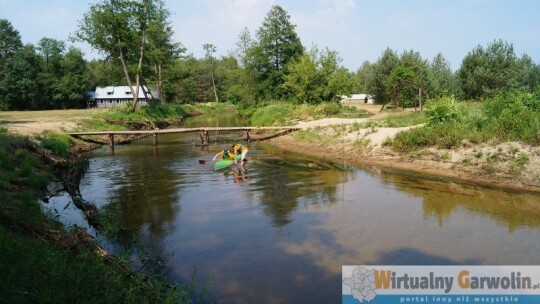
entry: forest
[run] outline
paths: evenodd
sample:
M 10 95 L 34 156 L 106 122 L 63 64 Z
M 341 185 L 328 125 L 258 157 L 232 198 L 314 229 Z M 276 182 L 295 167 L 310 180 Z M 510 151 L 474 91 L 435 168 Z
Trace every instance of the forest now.
M 99 86 L 129 85 L 136 88 L 143 83 L 159 93 L 161 103 L 196 103 L 213 101 L 232 103 L 244 109 L 277 102 L 300 104 L 315 104 L 338 101 L 341 95 L 368 93 L 374 95 L 376 102 L 381 103 L 392 99 L 394 87 L 398 86 L 397 91 L 405 106 L 412 106 L 417 90 L 405 84 L 404 80 L 424 88 L 429 98 L 453 96 L 460 100 L 483 100 L 511 90 L 536 92 L 540 84 L 540 66 L 528 55 L 517 55 L 512 44 L 502 40 L 494 40 L 486 46 L 479 45 L 465 55 L 457 71 L 453 70 L 441 51 L 432 59 L 423 58 L 416 50 L 395 51 L 389 48 L 383 50 L 375 62 L 366 61 L 355 71 L 351 71 L 341 65 L 341 59 L 337 51 L 315 45 L 308 49 L 302 43 L 287 11 L 279 5 L 274 5 L 254 33 L 245 27 L 237 36 L 236 47 L 225 56 L 216 57 L 217 46 L 209 42 L 201 46 L 204 56 L 198 58 L 192 54 L 201 50 L 187 50 L 180 41 L 173 41 L 174 31 L 171 25 L 171 14 L 162 0 L 122 1 L 104 0 L 89 7 L 68 42 L 44 36 L 36 45 L 23 44 L 19 33 L 9 20 L 0 18 L 0 110 L 23 110 L 80 108 L 85 106 L 85 94 Z M 81 50 L 67 45 L 75 41 L 85 41 L 101 54 L 101 59 L 87 60 Z

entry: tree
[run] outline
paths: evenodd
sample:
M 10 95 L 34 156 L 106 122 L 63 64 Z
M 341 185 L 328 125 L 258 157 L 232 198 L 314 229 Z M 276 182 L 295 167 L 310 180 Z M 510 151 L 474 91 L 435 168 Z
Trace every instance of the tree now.
M 41 66 L 40 59 L 32 45 L 26 45 L 20 49 L 7 59 L 4 65 L 4 72 L 0 84 L 0 109 L 26 110 L 35 108 L 40 97 L 41 88 L 38 80 Z
M 212 44 L 208 44 L 208 43 L 203 45 L 203 48 L 205 52 L 205 59 L 209 64 L 212 83 L 213 89 L 214 90 L 215 102 L 219 102 L 218 94 L 217 93 L 215 81 L 214 76 L 215 67 L 213 54 L 217 51 L 216 47 Z
M 40 39 L 36 48 L 42 59 L 42 65 L 41 72 L 38 79 L 41 84 L 42 91 L 41 96 L 40 108 L 54 108 L 57 102 L 62 102 L 61 98 L 56 100 L 55 96 L 59 97 L 55 91 L 59 84 L 58 83 L 63 75 L 61 64 L 65 50 L 65 44 L 63 41 L 45 37 L 45 38 Z
M 428 69 L 428 83 L 427 90 L 430 98 L 438 98 L 443 96 L 447 94 L 454 95 L 458 93 L 458 86 L 454 74 L 451 69 L 450 64 L 444 57 L 441 53 L 438 53 L 433 59 Z
M 237 59 L 239 64 L 244 67 L 246 65 L 249 51 L 254 46 L 254 42 L 249 31 L 247 27 L 244 27 L 240 33 L 238 39 L 239 40 L 235 43 L 236 47 L 237 48 L 233 51 L 234 55 Z
M 14 29 L 12 25 L 8 20 L 4 19 L 0 19 L 0 76 L 2 71 L 2 67 L 5 61 L 16 52 L 23 47 L 20 35 L 18 31 Z
M 134 108 L 138 106 L 138 95 L 141 82 L 141 77 L 147 31 L 151 18 L 156 16 L 151 13 L 154 8 L 155 1 L 151 0 L 144 0 L 140 1 L 130 0 L 102 0 L 102 2 L 91 6 L 90 11 L 85 14 L 83 18 L 79 23 L 79 27 L 75 34 L 74 38 L 88 43 L 99 51 L 107 56 L 119 59 L 123 70 L 126 81 L 132 92 Z M 136 65 L 135 70 L 135 90 L 132 84 L 132 80 L 129 69 L 130 64 Z
M 354 88 L 354 92 L 370 93 L 370 84 L 373 83 L 374 75 L 374 64 L 372 64 L 368 61 L 364 61 L 361 66 L 357 71 L 355 75 L 356 81 Z
M 186 51 L 186 50 L 181 43 L 174 42 L 172 39 L 174 32 L 169 20 L 170 12 L 166 9 L 162 0 L 155 0 L 155 9 L 151 12 L 155 15 L 150 19 L 148 29 L 148 45 L 146 54 L 150 63 L 154 66 L 154 70 L 157 76 L 157 89 L 160 100 L 164 102 L 166 101 L 163 86 L 163 69 L 167 67 L 171 62 L 172 59 L 179 58 L 180 55 Z
M 535 92 L 540 86 L 540 65 L 535 64 L 531 57 L 525 54 L 520 58 L 519 62 L 521 74 L 520 73 L 519 79 L 520 87 L 530 92 Z
M 320 51 L 314 46 L 309 53 L 301 55 L 299 59 L 289 64 L 288 69 L 283 86 L 291 92 L 291 96 L 299 103 L 307 103 L 316 104 L 321 102 L 337 100 L 338 96 L 344 94 L 351 92 L 354 84 L 352 76 L 345 68 L 338 66 L 341 60 L 335 51 L 327 49 Z
M 419 91 L 410 85 L 418 83 L 416 75 L 411 69 L 407 67 L 402 64 L 400 64 L 393 69 L 391 73 L 387 79 L 387 94 L 390 99 L 397 98 L 403 107 L 413 107 L 414 105 L 415 99 Z
M 392 96 L 388 94 L 387 86 L 388 82 L 387 80 L 390 75 L 394 69 L 399 63 L 399 59 L 396 53 L 389 48 L 387 48 L 379 58 L 373 67 L 373 77 L 369 83 L 368 91 L 373 93 L 375 98 L 376 102 L 383 103 L 387 101 L 392 99 Z
M 71 47 L 65 55 L 61 62 L 61 66 L 63 74 L 57 83 L 54 89 L 53 101 L 55 102 L 55 107 L 70 108 L 82 106 L 82 101 L 84 100 L 88 82 L 88 75 L 89 75 L 86 63 L 83 57 L 83 53 L 78 49 Z
M 459 81 L 465 98 L 482 98 L 491 97 L 501 92 L 519 88 L 520 72 L 521 67 L 519 61 L 514 52 L 513 45 L 499 40 L 495 40 L 485 48 L 479 45 L 465 56 L 458 72 Z
M 277 99 L 285 97 L 286 93 L 282 86 L 286 72 L 286 68 L 289 63 L 298 58 L 303 52 L 303 47 L 300 40 L 295 31 L 295 25 L 290 23 L 290 17 L 286 11 L 278 5 L 274 5 L 269 12 L 257 32 L 257 36 L 258 40 L 248 53 L 247 68 L 254 78 L 256 83 L 257 98 L 273 98 Z

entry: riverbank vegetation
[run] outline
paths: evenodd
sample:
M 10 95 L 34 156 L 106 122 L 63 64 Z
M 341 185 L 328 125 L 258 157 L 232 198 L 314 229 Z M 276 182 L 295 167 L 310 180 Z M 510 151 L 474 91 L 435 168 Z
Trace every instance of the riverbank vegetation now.
M 481 103 L 477 102 L 456 102 L 453 97 L 443 97 L 438 99 L 430 100 L 427 104 L 426 115 L 429 121 L 425 127 L 413 129 L 398 133 L 393 139 L 388 139 L 385 144 L 399 151 L 406 152 L 430 146 L 446 149 L 450 149 L 471 144 L 490 142 L 496 144 L 507 141 L 515 141 L 534 146 L 540 145 L 540 91 L 534 94 L 521 91 L 514 91 L 506 93 L 502 93 Z
M 0 297 L 7 303 L 33 302 L 94 303 L 174 303 L 187 302 L 191 296 L 190 288 L 166 289 L 165 284 L 146 277 L 139 273 L 131 271 L 126 260 L 119 258 L 104 257 L 102 252 L 97 255 L 94 241 L 79 229 L 75 227 L 68 231 L 56 220 L 54 214 L 43 212 L 37 198 L 47 196 L 47 186 L 53 179 L 54 173 L 45 152 L 28 139 L 8 134 L 2 129 L 0 134 L 0 210 L 0 270 L 3 279 L 0 289 Z M 63 155 L 65 139 L 48 134 L 44 138 L 43 145 Z

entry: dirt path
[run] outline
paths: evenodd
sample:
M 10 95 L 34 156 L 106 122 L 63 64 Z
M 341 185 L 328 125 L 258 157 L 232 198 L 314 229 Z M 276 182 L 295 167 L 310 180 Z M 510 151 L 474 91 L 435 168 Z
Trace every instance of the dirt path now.
M 44 130 L 59 131 L 68 131 L 74 129 L 79 121 L 90 117 L 94 112 L 102 110 L 92 109 L 83 109 L 79 110 L 57 110 L 35 111 L 6 111 L 0 112 L 0 127 L 5 127 L 11 132 L 26 136 L 42 133 Z

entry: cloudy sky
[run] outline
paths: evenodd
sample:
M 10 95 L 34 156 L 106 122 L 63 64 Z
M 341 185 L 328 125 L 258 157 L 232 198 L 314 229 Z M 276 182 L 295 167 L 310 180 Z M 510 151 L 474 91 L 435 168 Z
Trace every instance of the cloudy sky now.
M 388 46 L 399 53 L 405 50 L 419 51 L 423 57 L 431 60 L 439 51 L 448 59 L 454 69 L 458 68 L 464 56 L 479 44 L 484 46 L 498 38 L 513 44 L 517 55 L 527 54 L 540 64 L 540 1 L 534 0 L 409 0 L 405 1 L 375 0 L 366 1 L 358 0 L 188 0 L 166 0 L 167 6 L 172 13 L 171 19 L 175 32 L 175 39 L 183 43 L 190 53 L 200 58 L 203 54 L 202 46 L 205 42 L 217 45 L 218 55 L 224 55 L 234 48 L 241 30 L 246 26 L 253 35 L 274 3 L 282 6 L 289 14 L 304 45 L 309 48 L 313 45 L 338 51 L 344 66 L 354 72 L 366 60 L 374 62 Z M 95 0 L 0 0 L 0 18 L 9 20 L 21 35 L 23 42 L 35 44 L 44 36 L 66 41 L 76 29 L 79 21 Z M 97 57 L 90 46 L 77 44 L 89 58 Z

